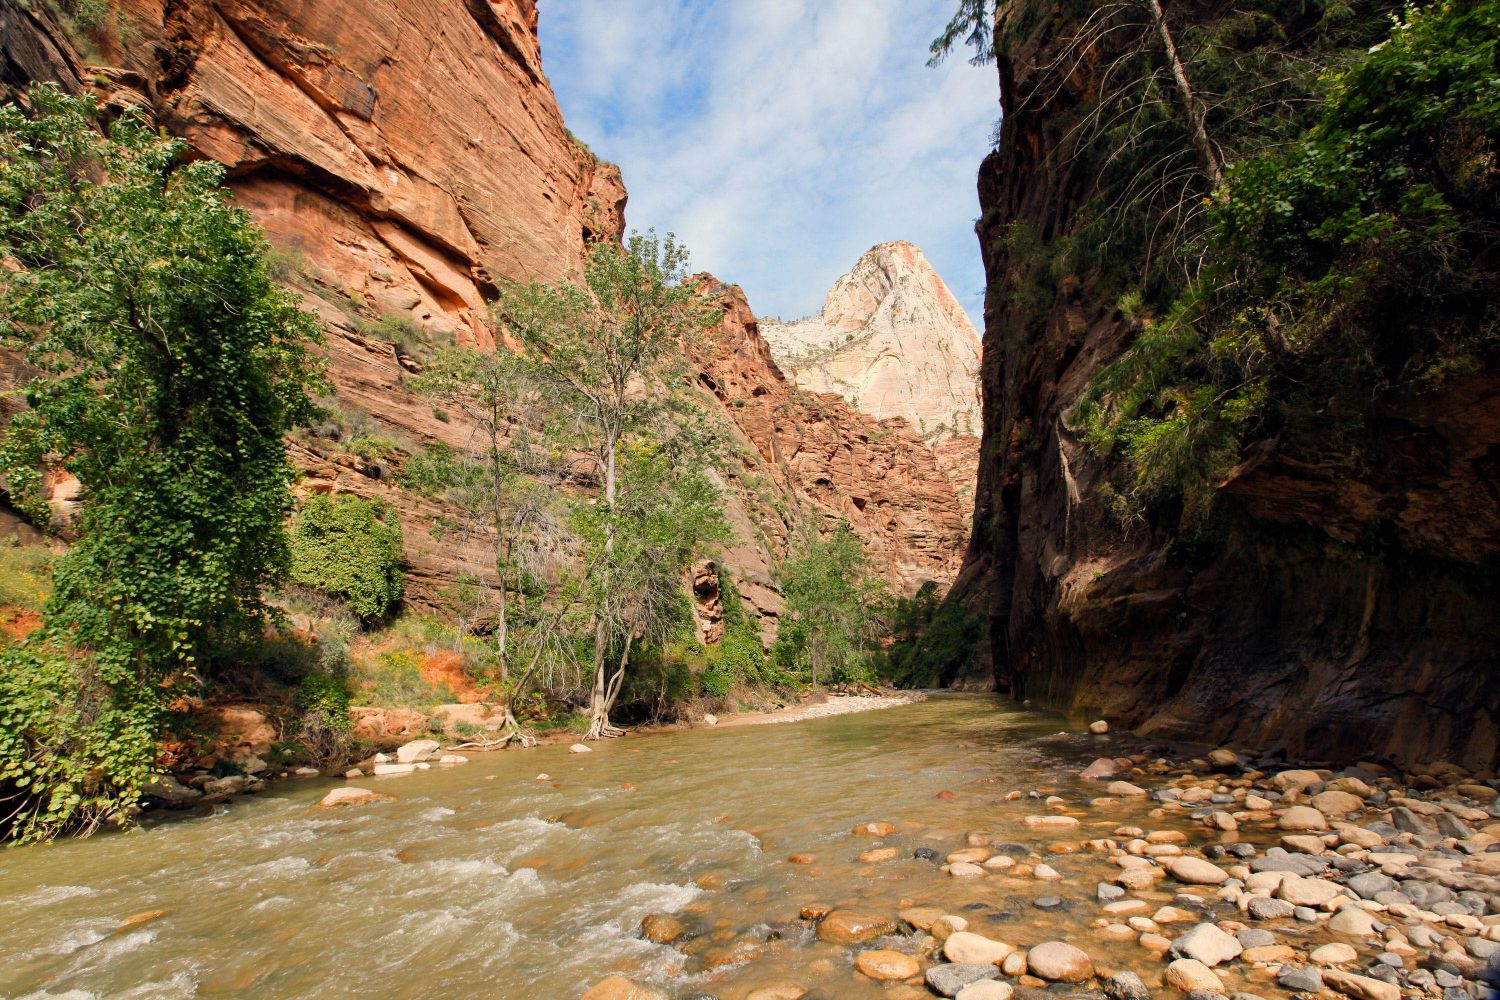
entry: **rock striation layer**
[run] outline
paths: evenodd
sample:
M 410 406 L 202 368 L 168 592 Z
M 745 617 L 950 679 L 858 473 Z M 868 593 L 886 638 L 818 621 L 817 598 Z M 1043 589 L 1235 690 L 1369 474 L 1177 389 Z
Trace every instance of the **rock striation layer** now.
M 1078 27 L 1067 4 L 1034 0 L 1009 7 L 997 33 L 1004 122 L 999 145 L 980 168 L 981 242 L 989 284 L 982 386 L 986 410 L 974 535 L 955 597 L 987 606 L 990 636 L 977 678 L 1043 704 L 1110 716 L 1150 734 L 1284 746 L 1294 753 L 1334 757 L 1391 754 L 1407 760 L 1450 757 L 1482 770 L 1500 763 L 1500 592 L 1493 583 L 1500 542 L 1500 383 L 1491 372 L 1453 379 L 1422 400 L 1388 395 L 1374 400 L 1370 452 L 1382 457 L 1361 470 L 1309 462 L 1275 441 L 1253 454 L 1220 485 L 1231 525 L 1212 547 L 1182 545 L 1171 529 L 1145 522 L 1124 527 L 1108 505 L 1112 466 L 1068 431 L 1065 419 L 1092 376 L 1127 349 L 1138 329 L 1090 274 L 1066 276 L 1049 286 L 1042 310 L 1016 305 L 1037 284 L 1032 264 L 1008 237 L 1018 227 L 1059 240 L 1076 231 L 1094 179 L 1062 154 L 1068 122 L 1098 92 L 1108 53 L 1083 61 L 1065 81 L 1047 74 Z M 1214 18 L 1225 6 L 1209 4 L 1178 16 Z
M 980 422 L 978 381 L 980 338 L 966 313 L 919 248 L 909 242 L 889 242 L 872 247 L 828 292 L 821 314 L 789 323 L 762 318 L 760 328 L 780 367 L 799 388 L 818 393 L 838 393 L 860 410 L 878 419 L 902 416 L 928 440 L 978 433 Z

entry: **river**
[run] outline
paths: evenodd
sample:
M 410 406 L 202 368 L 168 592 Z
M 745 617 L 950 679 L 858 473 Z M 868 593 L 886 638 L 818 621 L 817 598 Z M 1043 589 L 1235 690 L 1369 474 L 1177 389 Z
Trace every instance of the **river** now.
M 468 765 L 360 782 L 398 797 L 396 802 L 329 810 L 314 805 L 334 783 L 319 779 L 283 782 L 264 795 L 237 799 L 214 815 L 156 820 L 132 831 L 0 853 L 1 898 L 9 927 L 0 946 L 0 994 L 7 998 L 208 997 L 572 998 L 612 970 L 650 981 L 676 995 L 739 997 L 757 984 L 792 979 L 836 997 L 883 997 L 888 989 L 854 973 L 850 950 L 818 941 L 796 916 L 805 902 L 850 905 L 893 916 L 902 898 L 974 912 L 990 933 L 1040 940 L 1094 890 L 1080 854 L 1050 862 L 1071 875 L 1059 883 L 950 879 L 935 866 L 973 830 L 988 830 L 1000 841 L 1038 839 L 1020 823 L 1042 803 L 1001 799 L 1009 789 L 1080 791 L 1076 765 L 1095 757 L 1099 739 L 988 696 L 940 696 L 918 704 L 789 724 L 632 735 L 575 755 L 561 745 L 475 756 Z M 649 913 L 676 914 L 697 938 L 673 948 L 643 940 L 639 922 Z M 900 859 L 877 865 L 857 860 L 878 842 L 851 834 L 856 823 L 893 822 Z M 1038 895 L 1058 896 L 1064 908 L 1046 913 L 1031 905 Z M 937 849 L 937 862 L 912 857 L 923 843 Z M 792 853 L 814 855 L 813 863 L 788 863 Z

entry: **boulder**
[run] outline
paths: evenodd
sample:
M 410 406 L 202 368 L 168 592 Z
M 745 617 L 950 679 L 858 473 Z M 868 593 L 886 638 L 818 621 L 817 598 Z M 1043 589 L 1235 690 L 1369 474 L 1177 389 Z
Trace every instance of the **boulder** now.
M 925 973 L 925 982 L 932 991 L 943 997 L 956 997 L 962 989 L 971 984 L 982 981 L 994 979 L 997 969 L 992 964 L 982 963 L 952 963 L 931 966 Z
M 1318 907 L 1330 901 L 1344 892 L 1343 887 L 1325 880 L 1289 874 L 1281 883 L 1276 893 L 1277 897 L 1296 906 Z
M 904 980 L 917 975 L 921 968 L 915 957 L 892 950 L 869 950 L 860 952 L 856 957 L 855 966 L 859 972 L 872 979 L 884 981 Z
M 1329 969 L 1322 972 L 1323 985 L 1343 994 L 1361 1000 L 1400 1000 L 1401 990 L 1396 984 L 1339 970 Z
M 1341 942 L 1324 945 L 1312 951 L 1309 956 L 1313 962 L 1323 965 L 1329 965 L 1346 964 L 1354 962 L 1358 959 L 1358 952 L 1351 946 Z
M 1221 993 L 1224 985 L 1217 975 L 1208 967 L 1195 959 L 1181 958 L 1169 963 L 1165 973 L 1165 981 L 1168 986 L 1179 991 L 1186 993 L 1201 989 Z
M 1093 962 L 1083 950 L 1066 942 L 1050 941 L 1032 947 L 1027 953 L 1027 963 L 1030 974 L 1051 982 L 1081 983 L 1094 976 Z
M 363 788 L 344 786 L 329 791 L 317 804 L 320 808 L 332 808 L 344 806 L 360 805 L 395 801 L 395 797 Z
M 949 935 L 943 943 L 943 955 L 951 962 L 962 964 L 985 964 L 994 965 L 1000 962 L 1014 950 L 1006 943 L 990 939 L 978 934 L 966 931 L 955 931 Z
M 178 806 L 198 800 L 203 794 L 200 790 L 183 785 L 172 775 L 162 775 L 152 779 L 141 788 L 142 794 L 149 798 L 169 805 Z
M 658 944 L 669 944 L 686 933 L 686 927 L 682 922 L 668 915 L 652 913 L 643 918 L 641 926 L 642 932 L 646 939 Z
M 842 909 L 829 912 L 819 924 L 817 937 L 822 940 L 837 944 L 853 944 L 896 932 L 897 928 L 895 921 L 882 917 Z
M 1089 724 L 1089 732 L 1096 735 L 1102 735 L 1109 733 L 1109 725 L 1107 721 L 1099 720 Z
M 1187 884 L 1200 885 L 1221 885 L 1230 877 L 1225 871 L 1207 860 L 1190 856 L 1181 856 L 1168 859 L 1163 866 L 1176 879 Z
M 1204 922 L 1172 941 L 1172 952 L 1180 957 L 1194 959 L 1211 968 L 1222 963 L 1230 961 L 1239 956 L 1244 949 L 1237 939 L 1223 931 L 1216 924 Z
M 372 773 L 376 776 L 395 776 L 413 773 L 417 769 L 417 765 L 413 763 L 375 763 L 372 768 Z
M 576 743 L 569 746 L 569 753 L 579 754 L 592 753 L 592 748 L 580 743 Z
M 1098 758 L 1080 773 L 1080 777 L 1085 780 L 1094 780 L 1107 777 L 1112 777 L 1119 769 L 1112 758 Z
M 1310 801 L 1312 806 L 1328 817 L 1341 817 L 1361 810 L 1364 806 L 1364 800 L 1359 796 L 1347 791 L 1327 790 L 1312 797 Z
M 408 764 L 428 760 L 437 756 L 441 746 L 438 741 L 431 739 L 419 739 L 405 743 L 396 750 L 396 759 L 398 763 Z
M 1328 822 L 1324 815 L 1318 810 L 1309 806 L 1294 806 L 1286 810 L 1277 823 L 1279 829 L 1293 831 L 1322 831 L 1328 829 Z
M 964 987 L 956 995 L 956 1000 L 1010 1000 L 1014 993 L 1014 988 L 1008 983 L 995 980 L 981 980 Z
M 622 976 L 613 975 L 599 982 L 582 994 L 581 1000 L 671 1000 L 667 994 L 650 986 L 634 982 Z

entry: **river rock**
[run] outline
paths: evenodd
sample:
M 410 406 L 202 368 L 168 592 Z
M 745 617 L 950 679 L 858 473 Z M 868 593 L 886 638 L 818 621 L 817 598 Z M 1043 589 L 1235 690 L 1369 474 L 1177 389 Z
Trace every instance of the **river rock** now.
M 1321 965 L 1347 964 L 1356 961 L 1358 957 L 1357 951 L 1350 945 L 1340 942 L 1324 945 L 1312 951 L 1309 956 L 1312 961 Z
M 1006 943 L 993 940 L 969 931 L 955 931 L 949 935 L 943 943 L 943 955 L 951 962 L 962 964 L 985 964 L 994 965 L 1000 962 L 1014 950 Z
M 580 754 L 589 753 L 593 752 L 592 748 L 580 743 L 576 743 L 569 746 L 569 753 Z
M 1120 972 L 1106 978 L 1103 983 L 1103 991 L 1110 1000 L 1150 1000 L 1150 992 L 1139 975 L 1132 972 Z
M 854 835 L 859 836 L 886 837 L 895 833 L 895 828 L 892 824 L 885 822 L 870 822 L 857 825 L 851 830 Z
M 1178 956 L 1197 960 L 1210 968 L 1238 957 L 1244 949 L 1240 942 L 1214 924 L 1205 922 L 1199 924 L 1173 941 L 1171 950 Z
M 937 942 L 944 942 L 954 933 L 967 930 L 968 926 L 968 920 L 958 915 L 947 914 L 940 916 L 929 925 L 928 931 Z
M 1357 895 L 1364 899 L 1374 899 L 1379 893 L 1397 890 L 1397 882 L 1390 877 L 1377 872 L 1366 872 L 1350 877 L 1346 882 L 1346 886 Z
M 1280 772 L 1271 779 L 1271 783 L 1282 793 L 1301 791 L 1310 785 L 1316 784 L 1322 781 L 1322 776 L 1315 771 L 1302 769 L 1295 769 Z
M 1144 789 L 1129 782 L 1121 780 L 1110 783 L 1106 788 L 1106 792 L 1109 796 L 1126 798 L 1147 796 L 1148 792 Z
M 1322 976 L 1318 969 L 1311 967 L 1293 966 L 1285 963 L 1277 972 L 1277 982 L 1282 988 L 1295 993 L 1318 993 L 1322 988 Z
M 1109 725 L 1107 721 L 1103 720 L 1099 720 L 1090 724 L 1089 729 L 1090 733 L 1097 735 L 1107 734 L 1109 731 Z
M 718 720 L 717 716 L 711 713 L 706 713 L 701 720 L 708 726 L 716 726 L 719 720 Z
M 1014 988 L 1008 983 L 995 980 L 981 980 L 964 987 L 956 995 L 956 1000 L 1010 1000 L 1014 993 Z
M 1311 805 L 1324 815 L 1330 817 L 1341 817 L 1361 810 L 1364 806 L 1364 799 L 1348 791 L 1326 790 L 1312 797 L 1310 801 Z
M 1370 913 L 1356 906 L 1344 906 L 1327 922 L 1327 928 L 1334 933 L 1357 937 L 1369 937 L 1377 933 L 1377 921 Z
M 1228 880 L 1229 874 L 1209 861 L 1191 856 L 1179 856 L 1167 860 L 1163 866 L 1176 879 L 1187 884 L 1202 885 L 1219 885 Z
M 1039 828 L 1076 828 L 1079 824 L 1079 820 L 1075 817 L 1060 815 L 1028 815 L 1023 820 L 1028 827 Z
M 184 785 L 171 775 L 163 775 L 154 778 L 143 786 L 141 790 L 145 796 L 174 806 L 190 803 L 202 797 L 203 793 L 197 789 Z
M 645 937 L 654 943 L 661 944 L 668 944 L 685 934 L 686 928 L 682 922 L 668 915 L 652 913 L 646 916 L 642 921 L 641 928 Z
M 1343 887 L 1325 880 L 1294 875 L 1290 875 L 1283 879 L 1277 891 L 1277 897 L 1296 906 L 1318 907 L 1343 893 Z
M 1338 970 L 1329 969 L 1322 972 L 1323 985 L 1345 995 L 1363 1000 L 1399 1000 L 1401 993 L 1397 985 L 1369 977 Z
M 1209 763 L 1216 768 L 1223 769 L 1236 766 L 1239 762 L 1239 755 L 1230 749 L 1224 748 L 1219 748 L 1210 752 L 1207 757 Z
M 1318 810 L 1309 806 L 1294 806 L 1287 809 L 1277 822 L 1278 829 L 1293 831 L 1322 831 L 1328 829 L 1328 822 L 1324 815 Z
M 1112 758 L 1098 758 L 1080 773 L 1080 777 L 1085 780 L 1095 780 L 1115 775 L 1119 769 Z
M 427 760 L 436 756 L 440 746 L 438 741 L 430 739 L 419 739 L 408 742 L 397 749 L 396 754 L 396 762 L 404 764 L 409 764 Z
M 881 981 L 903 980 L 917 975 L 920 970 L 919 964 L 913 956 L 890 950 L 869 950 L 858 953 L 855 962 L 857 970 L 869 978 Z
M 838 944 L 854 944 L 894 932 L 898 929 L 895 921 L 882 917 L 845 910 L 835 910 L 827 914 L 819 924 L 817 936 L 822 940 Z
M 1442 836 L 1454 838 L 1461 840 L 1466 840 L 1474 836 L 1474 832 L 1460 819 L 1450 812 L 1446 812 L 1437 817 L 1437 825 L 1438 831 Z
M 925 972 L 925 982 L 932 991 L 944 997 L 956 997 L 963 988 L 973 983 L 994 978 L 997 972 L 994 965 L 985 963 L 954 963 L 934 965 Z
M 979 877 L 985 875 L 985 869 L 979 865 L 968 862 L 959 862 L 947 866 L 948 874 L 953 877 L 962 878 Z
M 932 927 L 934 923 L 945 915 L 944 910 L 934 907 L 907 907 L 899 911 L 900 918 L 919 930 L 926 931 Z
M 667 994 L 650 986 L 634 982 L 622 976 L 614 975 L 602 980 L 589 989 L 582 995 L 581 1000 L 671 1000 Z
M 1223 984 L 1217 975 L 1208 967 L 1196 960 L 1188 958 L 1179 958 L 1168 965 L 1165 974 L 1166 984 L 1170 987 L 1185 993 L 1200 989 L 1222 993 Z
M 1217 810 L 1210 815 L 1205 822 L 1211 828 L 1226 832 L 1233 832 L 1238 830 L 1239 826 L 1238 822 L 1232 814 L 1223 810 Z
M 232 775 L 220 778 L 212 779 L 204 783 L 202 789 L 204 796 L 215 797 L 237 795 L 246 789 L 248 782 L 246 777 L 238 775 Z
M 395 801 L 395 797 L 363 788 L 344 786 L 329 791 L 317 804 L 322 808 L 327 808 Z
M 799 984 L 783 982 L 755 989 L 746 994 L 746 1000 L 800 1000 L 808 994 L 808 990 Z
M 394 776 L 410 774 L 417 770 L 417 765 L 413 763 L 375 763 L 372 768 L 372 773 L 377 776 Z
M 898 849 L 893 847 L 885 847 L 868 850 L 858 855 L 858 860 L 863 863 L 880 863 L 895 860 L 899 855 Z
M 1048 941 L 1030 948 L 1027 953 L 1027 963 L 1030 974 L 1051 982 L 1081 983 L 1094 975 L 1093 963 L 1087 953 L 1073 945 L 1058 941 Z
M 1294 908 L 1293 904 L 1283 900 L 1270 897 L 1253 897 L 1248 903 L 1248 912 L 1253 919 L 1260 920 L 1273 920 L 1291 918 Z

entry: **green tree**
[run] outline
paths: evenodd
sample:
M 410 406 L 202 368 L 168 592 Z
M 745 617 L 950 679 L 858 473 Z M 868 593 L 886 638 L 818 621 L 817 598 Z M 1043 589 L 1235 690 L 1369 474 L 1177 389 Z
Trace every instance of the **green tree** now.
M 547 471 L 548 457 L 531 430 L 536 388 L 521 358 L 503 349 L 486 353 L 455 346 L 439 352 L 413 384 L 417 391 L 462 409 L 473 420 L 473 433 L 460 450 L 435 446 L 408 463 L 402 479 L 409 485 L 441 499 L 460 515 L 459 529 L 468 537 L 483 538 L 491 549 L 496 580 L 493 590 L 496 610 L 495 649 L 497 680 L 507 692 L 504 733 L 528 745 L 532 738 L 522 730 L 511 707 L 531 671 L 513 679 L 510 660 L 515 647 L 514 626 L 529 619 L 512 614 L 512 603 L 525 600 L 531 580 L 556 549 L 561 529 L 552 492 L 537 477 Z
M 366 624 L 383 619 L 400 600 L 403 590 L 404 541 L 401 527 L 393 510 L 383 501 L 347 495 L 330 496 L 314 495 L 303 502 L 291 529 L 291 581 L 339 598 Z
M 29 408 L 13 418 L 0 445 L 0 468 L 11 501 L 45 523 L 44 469 L 66 469 L 84 487 L 73 546 L 57 565 L 43 629 L 0 662 L 0 834 L 31 840 L 129 818 L 154 760 L 154 737 L 169 699 L 193 682 L 207 648 L 260 632 L 265 617 L 264 590 L 283 576 L 289 562 L 285 523 L 293 474 L 281 436 L 315 412 L 307 393 L 325 385 L 307 346 L 320 338 L 318 326 L 266 273 L 266 242 L 245 211 L 230 204 L 221 187 L 223 168 L 206 161 L 184 162 L 185 145 L 159 136 L 138 112 L 126 111 L 102 135 L 93 103 L 44 84 L 0 112 L 0 253 L 16 266 L 0 267 L 0 337 L 25 355 L 33 373 L 21 392 Z
M 871 574 L 869 559 L 861 539 L 843 522 L 824 538 L 807 530 L 795 555 L 781 567 L 780 582 L 787 609 L 771 654 L 774 661 L 786 671 L 805 676 L 814 686 L 824 682 L 865 683 L 873 679 L 872 656 L 877 649 L 885 584 Z
M 637 438 L 623 445 L 620 454 L 620 486 L 614 504 L 582 505 L 578 519 L 586 562 L 594 568 L 586 582 L 591 610 L 603 621 L 602 634 L 618 653 L 604 674 L 602 703 L 592 703 L 590 738 L 621 734 L 609 721 L 622 687 L 633 650 L 638 642 L 664 646 L 678 633 L 692 631 L 694 618 L 683 581 L 695 558 L 708 546 L 729 540 L 730 532 L 722 512 L 722 495 L 698 465 L 695 453 Z
M 582 449 L 600 486 L 599 502 L 606 514 L 622 501 L 621 450 L 629 438 L 659 430 L 671 417 L 683 379 L 684 350 L 716 316 L 697 289 L 686 283 L 688 253 L 670 234 L 664 239 L 636 233 L 622 246 L 602 242 L 591 247 L 584 267 L 584 285 L 535 283 L 503 288 L 495 319 L 521 341 L 526 361 L 560 420 L 554 427 L 560 441 Z M 607 653 L 623 636 L 614 630 L 622 627 L 625 617 L 596 602 L 593 612 L 594 652 L 590 738 L 618 732 L 607 721 L 610 698 Z M 600 596 L 620 591 L 613 578 L 623 572 L 624 562 L 612 557 L 622 519 L 604 516 L 592 593 Z

